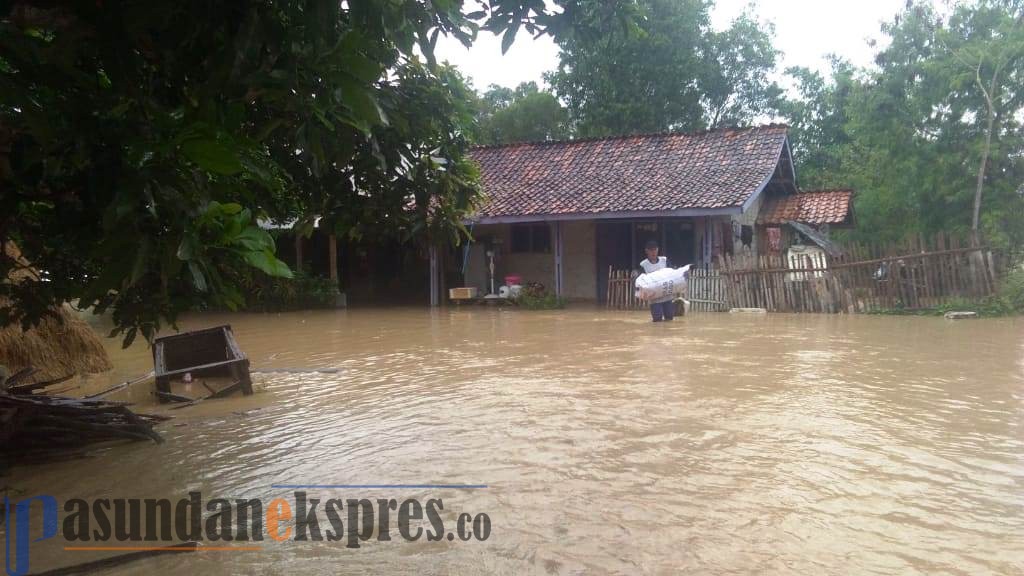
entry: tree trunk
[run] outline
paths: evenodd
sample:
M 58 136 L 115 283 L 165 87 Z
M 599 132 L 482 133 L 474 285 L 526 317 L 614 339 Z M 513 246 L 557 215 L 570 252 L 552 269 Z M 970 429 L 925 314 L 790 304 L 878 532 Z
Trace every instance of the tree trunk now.
M 976 188 L 974 199 L 972 219 L 971 236 L 972 245 L 976 247 L 980 245 L 979 229 L 980 211 L 983 190 L 983 186 L 986 169 L 991 146 L 992 134 L 994 129 L 995 115 L 995 110 L 989 104 L 985 141 L 982 153 L 981 161 L 978 172 Z

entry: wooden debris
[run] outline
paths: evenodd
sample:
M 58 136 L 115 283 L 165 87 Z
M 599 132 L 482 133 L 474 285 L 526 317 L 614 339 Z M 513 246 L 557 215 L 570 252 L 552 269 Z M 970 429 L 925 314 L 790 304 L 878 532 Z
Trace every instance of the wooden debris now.
M 7 390 L 13 388 L 17 388 L 22 386 L 21 382 L 31 377 L 37 370 L 31 366 L 27 366 L 10 375 L 3 379 L 3 390 Z
M 190 397 L 165 391 L 157 390 L 156 394 L 158 398 L 162 402 L 191 403 L 195 401 L 195 399 Z
M 232 391 L 240 390 L 247 395 L 253 394 L 252 383 L 249 370 L 249 361 L 237 344 L 229 324 L 216 327 L 157 338 L 154 343 L 153 351 L 154 367 L 158 397 L 162 402 L 173 401 L 193 402 L 191 398 L 177 401 L 171 394 L 171 380 L 211 377 L 231 377 L 236 383 L 231 386 Z M 220 398 L 223 391 L 218 391 L 209 396 Z
M 118 384 L 100 392 L 90 395 L 84 397 L 90 399 L 100 398 L 121 390 L 129 388 L 138 383 L 149 379 L 154 376 L 154 371 L 147 372 L 148 373 L 131 380 Z
M 170 410 L 176 410 L 193 406 L 207 400 L 225 398 L 240 390 L 244 392 L 245 384 L 240 381 L 235 381 L 219 390 L 213 388 L 203 380 L 202 385 L 211 393 L 206 396 L 198 398 L 192 398 L 185 396 L 176 394 L 157 391 L 158 397 L 162 400 L 177 402 L 178 404 L 170 408 Z
M 0 459 L 11 458 L 37 460 L 44 456 L 80 449 L 92 443 L 119 440 L 150 440 L 162 444 L 163 438 L 152 429 L 154 424 L 171 418 L 167 416 L 136 414 L 129 409 L 127 403 L 43 395 L 15 395 L 0 392 Z
M 214 392 L 204 399 L 210 399 L 223 398 L 229 396 L 235 392 L 244 390 L 245 386 L 243 382 L 239 381 L 235 381 L 234 383 L 220 390 Z

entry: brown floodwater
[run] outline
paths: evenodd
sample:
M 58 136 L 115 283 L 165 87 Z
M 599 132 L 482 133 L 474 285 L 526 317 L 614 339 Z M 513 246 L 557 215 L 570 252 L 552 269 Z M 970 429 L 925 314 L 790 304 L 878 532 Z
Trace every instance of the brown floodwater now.
M 582 308 L 548 313 L 479 308 L 432 310 L 407 308 L 270 314 L 194 315 L 180 323 L 183 330 L 229 322 L 253 366 L 257 395 L 209 402 L 169 413 L 177 418 L 159 427 L 167 442 L 105 446 L 78 460 L 16 468 L 0 481 L 15 498 L 51 493 L 61 502 L 71 498 L 185 498 L 190 490 L 211 498 L 290 498 L 292 491 L 272 484 L 474 484 L 487 488 L 309 489 L 310 497 L 443 499 L 446 528 L 463 512 L 488 514 L 493 528 L 485 542 L 369 541 L 352 550 L 337 542 L 259 542 L 259 551 L 208 551 L 151 558 L 111 570 L 112 574 L 177 573 L 227 574 L 328 573 L 367 574 L 665 574 L 681 572 L 724 574 L 1024 574 L 1024 319 L 960 321 L 868 316 L 699 314 L 656 325 L 644 314 Z M 152 361 L 144 345 L 122 351 L 111 341 L 115 371 L 91 382 L 96 387 L 150 371 Z M 64 551 L 58 538 L 32 545 L 33 572 L 92 559 L 101 553 Z M 143 383 L 130 392 L 138 410 L 164 411 L 151 403 L 152 383 Z

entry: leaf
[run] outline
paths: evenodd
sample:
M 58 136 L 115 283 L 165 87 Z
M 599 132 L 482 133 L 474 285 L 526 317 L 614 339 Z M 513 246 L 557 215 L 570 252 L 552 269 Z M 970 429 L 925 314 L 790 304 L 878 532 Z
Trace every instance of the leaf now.
M 509 27 L 504 33 L 502 39 L 502 46 L 501 46 L 503 56 L 509 49 L 514 41 L 519 27 L 518 23 L 514 25 Z
M 245 260 L 252 266 L 271 276 L 288 278 L 292 278 L 292 272 L 285 263 L 277 259 L 271 251 L 267 250 L 259 252 L 248 252 L 244 254 Z
M 331 123 L 323 111 L 318 108 L 314 108 L 313 111 L 314 114 L 321 123 L 329 130 L 333 132 L 335 128 L 333 123 Z
M 370 127 L 381 123 L 380 109 L 371 94 L 371 89 L 349 81 L 342 86 L 342 103 L 352 112 L 350 124 L 364 132 L 368 132 Z
M 233 175 L 241 172 L 242 166 L 238 156 L 235 151 L 220 141 L 204 138 L 194 138 L 184 141 L 181 148 L 184 155 L 202 169 L 218 174 L 227 175 Z
M 380 63 L 373 61 L 358 53 L 348 53 L 344 58 L 343 69 L 352 76 L 365 83 L 370 83 L 379 79 L 383 70 Z
M 191 273 L 194 285 L 196 289 L 202 292 L 207 292 L 207 285 L 205 277 L 197 262 L 189 260 L 188 265 Z
M 262 251 L 274 248 L 274 241 L 268 232 L 256 226 L 250 226 L 237 235 L 233 240 L 233 244 L 240 246 L 246 250 L 253 251 Z
M 122 349 L 127 349 L 133 342 L 137 334 L 137 327 L 133 326 L 126 330 L 122 345 Z
M 243 295 L 235 286 L 226 285 L 221 288 L 221 300 L 230 311 L 236 311 L 244 305 L 245 299 Z

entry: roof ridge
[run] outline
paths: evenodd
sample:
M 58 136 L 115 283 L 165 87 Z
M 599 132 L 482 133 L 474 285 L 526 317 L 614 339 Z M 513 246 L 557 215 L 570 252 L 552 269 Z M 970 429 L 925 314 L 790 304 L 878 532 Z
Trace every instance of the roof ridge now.
M 592 137 L 573 139 L 526 141 L 495 144 L 473 145 L 469 150 L 477 150 L 506 148 L 520 146 L 527 146 L 571 144 L 601 141 L 609 141 L 633 138 L 643 138 L 677 136 L 700 136 L 717 132 L 740 132 L 760 129 L 781 128 L 789 128 L 787 123 L 773 123 L 745 126 L 725 126 L 686 132 L 669 130 L 656 132 L 639 133 Z
M 846 188 L 828 188 L 806 189 L 801 189 L 796 193 L 801 194 L 827 193 L 846 192 L 855 193 L 855 191 L 851 186 Z

